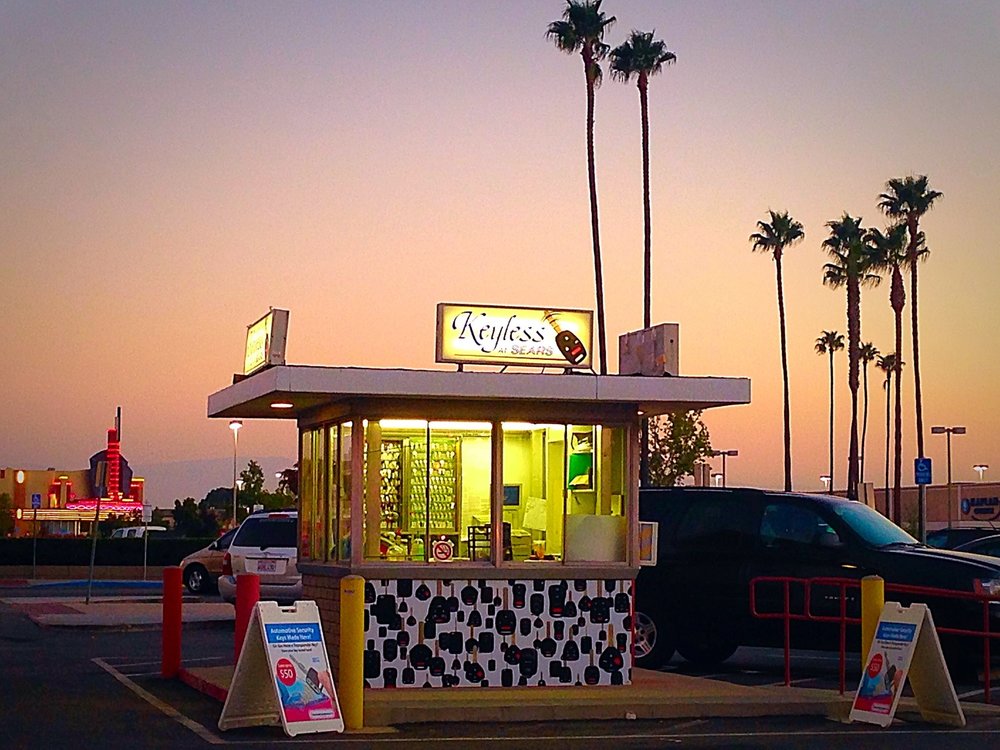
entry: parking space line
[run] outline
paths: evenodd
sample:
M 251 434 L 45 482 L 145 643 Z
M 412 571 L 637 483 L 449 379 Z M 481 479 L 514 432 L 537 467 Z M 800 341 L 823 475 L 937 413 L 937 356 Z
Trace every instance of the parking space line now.
M 125 686 L 135 694 L 172 719 L 196 734 L 208 743 L 216 745 L 221 744 L 227 744 L 225 740 L 219 737 L 202 725 L 179 712 L 173 707 L 158 698 L 141 687 L 101 658 L 92 658 L 93 662 L 113 676 L 116 680 Z

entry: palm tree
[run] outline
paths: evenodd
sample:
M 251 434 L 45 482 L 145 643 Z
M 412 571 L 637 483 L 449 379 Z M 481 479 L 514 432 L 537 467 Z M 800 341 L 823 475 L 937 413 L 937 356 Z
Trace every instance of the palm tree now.
M 892 432 L 890 421 L 890 406 L 892 402 L 891 388 L 893 373 L 898 371 L 896 354 L 892 353 L 878 357 L 876 367 L 886 373 L 883 385 L 886 392 L 886 430 L 885 453 L 885 475 L 884 494 L 886 507 L 885 512 L 886 517 L 893 517 L 893 504 L 890 499 L 889 491 L 890 487 L 890 439 Z M 899 365 L 904 364 L 899 361 Z
M 830 482 L 829 489 L 832 494 L 834 490 L 834 367 L 833 356 L 835 351 L 844 349 L 843 335 L 835 331 L 828 331 L 824 330 L 821 336 L 816 339 L 815 349 L 818 354 L 829 354 L 830 380 L 829 457 L 829 472 Z
M 792 491 L 789 382 L 787 360 L 786 333 L 782 273 L 782 259 L 784 249 L 802 241 L 805 235 L 801 223 L 791 218 L 787 211 L 780 213 L 769 210 L 770 222 L 757 221 L 758 231 L 749 236 L 753 251 L 771 252 L 775 262 L 780 335 L 781 359 L 783 381 L 784 455 L 785 491 Z
M 654 38 L 655 32 L 641 32 L 634 30 L 630 33 L 628 40 L 610 52 L 610 69 L 613 77 L 626 84 L 635 75 L 639 92 L 641 121 L 643 181 L 644 239 L 644 327 L 648 328 L 651 324 L 651 216 L 650 205 L 648 101 L 647 93 L 649 77 L 660 73 L 662 67 L 676 62 L 676 55 L 668 50 L 665 42 Z
M 608 53 L 609 47 L 603 41 L 604 34 L 615 22 L 615 17 L 607 17 L 600 9 L 602 0 L 567 0 L 562 19 L 549 24 L 546 34 L 560 50 L 570 54 L 579 52 L 583 60 L 587 91 L 587 154 L 592 236 L 595 270 L 595 281 L 599 336 L 600 374 L 607 375 L 607 362 L 603 280 L 599 230 L 598 207 L 594 150 L 594 113 L 595 91 L 601 82 L 602 72 L 599 63 Z
M 831 235 L 822 244 L 834 261 L 824 266 L 823 283 L 833 288 L 846 288 L 847 306 L 849 377 L 848 382 L 852 400 L 846 497 L 855 501 L 858 496 L 858 406 L 861 312 L 861 287 L 866 286 L 875 286 L 882 280 L 876 272 L 878 268 L 877 258 L 864 240 L 865 234 L 861 227 L 861 218 L 854 218 L 845 213 L 841 218 L 827 223 Z
M 919 222 L 943 193 L 928 188 L 928 177 L 924 175 L 890 179 L 886 184 L 886 192 L 879 194 L 879 206 L 886 216 L 904 223 L 907 228 L 908 242 L 906 258 L 910 273 L 911 289 L 911 328 L 913 355 L 917 444 L 918 457 L 925 457 L 922 411 L 922 396 L 919 357 L 918 317 L 917 296 L 918 284 L 917 275 L 918 261 L 926 259 L 928 252 L 925 248 L 921 249 L 922 235 L 919 230 Z M 921 529 L 924 519 L 920 518 Z
M 894 474 L 892 509 L 890 517 L 898 525 L 901 521 L 902 438 L 901 388 L 902 312 L 905 305 L 905 287 L 902 275 L 902 268 L 906 261 L 906 253 L 904 247 L 906 236 L 906 225 L 898 224 L 882 232 L 873 228 L 867 232 L 867 241 L 874 249 L 878 257 L 878 262 L 882 269 L 891 272 L 890 304 L 894 314 L 894 338 L 895 350 L 893 358 L 895 381 Z
M 860 447 L 860 459 L 859 482 L 864 485 L 865 477 L 866 442 L 869 407 L 868 374 L 868 365 L 879 356 L 880 352 L 871 342 L 865 342 L 860 345 L 859 356 L 862 367 L 864 404 L 863 408 L 862 427 Z

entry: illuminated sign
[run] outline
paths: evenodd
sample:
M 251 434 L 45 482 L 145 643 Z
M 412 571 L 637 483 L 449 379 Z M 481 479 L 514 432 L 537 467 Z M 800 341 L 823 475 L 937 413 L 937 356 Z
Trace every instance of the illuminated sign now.
M 248 375 L 266 366 L 285 364 L 285 349 L 289 315 L 289 311 L 272 308 L 270 312 L 248 327 L 246 339 L 244 369 L 244 374 Z
M 138 513 L 142 512 L 142 504 L 135 501 L 130 502 L 126 501 L 112 501 L 109 499 L 102 499 L 100 504 L 101 512 Z M 93 499 L 85 499 L 67 503 L 65 509 L 75 511 L 94 511 L 97 507 L 97 498 Z
M 439 303 L 437 309 L 436 361 L 444 363 L 517 365 L 585 369 L 592 368 L 592 347 L 593 313 L 585 310 L 558 310 L 547 308 L 521 308 Z
M 1000 519 L 1000 497 L 993 496 L 991 497 L 985 497 L 963 498 L 961 502 L 961 510 L 963 515 L 972 517 L 977 520 L 994 521 Z

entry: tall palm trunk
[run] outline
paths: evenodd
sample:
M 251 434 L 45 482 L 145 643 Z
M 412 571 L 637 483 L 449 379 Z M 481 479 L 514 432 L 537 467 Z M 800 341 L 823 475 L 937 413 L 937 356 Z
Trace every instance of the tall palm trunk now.
M 918 283 L 917 278 L 917 267 L 918 261 L 914 258 L 910 263 L 911 297 L 911 323 L 913 367 L 914 377 L 915 401 L 917 445 L 917 454 L 920 458 L 925 457 L 922 409 L 922 398 L 919 351 L 917 292 Z M 914 232 L 911 236 L 916 236 Z
M 862 366 L 863 388 L 863 393 L 864 399 L 860 446 L 860 458 L 859 483 L 863 485 L 865 480 L 865 469 L 866 445 L 869 405 L 868 370 L 869 363 L 866 359 Z
M 831 348 L 829 352 L 830 364 L 830 403 L 829 426 L 829 471 L 830 481 L 829 488 L 831 495 L 834 491 L 835 482 L 834 475 L 834 374 L 833 349 Z
M 651 219 L 650 196 L 649 161 L 648 95 L 647 97 L 648 79 L 646 72 L 640 72 L 638 82 L 640 96 L 643 185 L 644 239 L 644 327 L 649 328 L 651 324 Z
M 585 48 L 583 55 L 587 87 L 587 151 L 593 249 L 594 255 L 596 296 L 599 336 L 599 359 L 601 375 L 607 375 L 606 337 L 603 280 L 599 230 L 598 206 L 594 149 L 595 75 L 593 71 L 594 62 L 592 54 Z
M 847 290 L 848 304 L 848 339 L 849 385 L 851 396 L 851 425 L 850 429 L 846 495 L 848 499 L 857 500 L 858 494 L 858 404 L 859 370 L 860 320 L 860 286 L 855 274 L 848 282 Z
M 892 399 L 892 370 L 888 370 L 886 374 L 886 382 L 885 386 L 886 398 L 885 465 L 885 479 L 884 488 L 885 516 L 890 519 L 893 517 L 892 508 L 892 503 L 890 499 L 890 464 L 891 452 L 890 448 L 891 430 L 890 414 Z
M 893 270 L 890 296 L 892 308 L 894 312 L 895 332 L 895 404 L 894 445 L 893 520 L 898 526 L 901 522 L 902 424 L 901 399 L 902 337 L 902 310 L 905 304 L 905 290 L 900 269 L 897 265 Z
M 790 411 L 789 378 L 788 371 L 785 314 L 783 292 L 782 261 L 781 252 L 775 253 L 776 269 L 777 296 L 779 312 L 779 320 L 784 403 L 783 408 L 784 432 L 784 467 L 785 491 L 792 491 L 791 456 Z
M 643 185 L 644 236 L 644 293 L 643 310 L 644 328 L 651 327 L 651 210 L 650 206 L 648 105 L 648 79 L 644 71 L 639 75 L 638 86 L 640 97 Z M 648 420 L 644 419 L 641 426 L 641 436 L 643 447 L 640 457 L 640 473 L 641 485 L 649 485 L 648 447 L 649 435 Z

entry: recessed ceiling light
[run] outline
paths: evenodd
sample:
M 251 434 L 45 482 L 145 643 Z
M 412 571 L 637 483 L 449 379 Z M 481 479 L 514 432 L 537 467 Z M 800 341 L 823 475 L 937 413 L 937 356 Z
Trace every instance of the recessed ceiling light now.
M 278 409 L 289 409 L 293 408 L 293 404 L 289 402 L 275 402 L 270 404 L 271 408 Z

